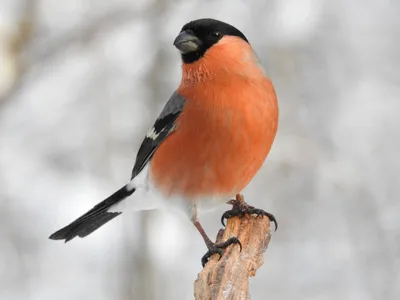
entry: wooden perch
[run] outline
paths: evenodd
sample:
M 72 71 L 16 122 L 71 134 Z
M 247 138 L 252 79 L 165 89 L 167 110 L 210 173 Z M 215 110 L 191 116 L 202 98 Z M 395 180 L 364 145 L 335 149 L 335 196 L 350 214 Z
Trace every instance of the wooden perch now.
M 242 217 L 235 217 L 228 220 L 225 230 L 221 229 L 217 237 L 217 242 L 224 241 L 231 237 L 235 236 L 241 241 L 243 249 L 241 253 L 239 245 L 233 245 L 227 248 L 219 261 L 219 255 L 213 255 L 203 270 L 199 273 L 194 285 L 194 294 L 196 300 L 218 300 L 222 299 L 243 300 L 250 299 L 249 284 L 249 276 L 255 276 L 256 272 L 263 264 L 263 254 L 267 248 L 271 237 L 270 230 L 270 223 L 269 218 L 252 215 L 246 215 Z

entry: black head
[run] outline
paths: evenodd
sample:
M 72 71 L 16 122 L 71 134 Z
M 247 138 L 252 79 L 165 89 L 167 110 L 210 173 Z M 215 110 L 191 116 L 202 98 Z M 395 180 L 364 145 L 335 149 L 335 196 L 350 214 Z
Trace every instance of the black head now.
M 183 63 L 192 63 L 196 61 L 204 55 L 208 49 L 218 42 L 221 39 L 225 36 L 235 36 L 242 39 L 248 43 L 248 41 L 244 35 L 244 34 L 234 27 L 226 23 L 213 19 L 201 19 L 192 21 L 184 25 L 180 33 L 176 38 L 173 45 L 181 52 Z

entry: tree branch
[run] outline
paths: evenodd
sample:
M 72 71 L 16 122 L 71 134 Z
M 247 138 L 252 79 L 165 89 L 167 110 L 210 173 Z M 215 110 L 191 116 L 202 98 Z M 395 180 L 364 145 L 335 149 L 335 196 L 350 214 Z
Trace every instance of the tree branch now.
M 249 276 L 255 276 L 256 272 L 263 264 L 263 254 L 267 248 L 271 237 L 270 230 L 270 223 L 267 217 L 250 216 L 246 215 L 243 218 L 235 217 L 228 220 L 225 230 L 221 229 L 217 238 L 217 242 L 224 241 L 235 235 L 241 242 L 243 248 L 241 253 L 238 245 L 234 245 L 227 248 L 220 260 L 218 255 L 213 255 L 205 267 L 199 274 L 194 286 L 194 294 L 196 300 L 224 299 L 241 300 L 251 299 L 248 286 Z

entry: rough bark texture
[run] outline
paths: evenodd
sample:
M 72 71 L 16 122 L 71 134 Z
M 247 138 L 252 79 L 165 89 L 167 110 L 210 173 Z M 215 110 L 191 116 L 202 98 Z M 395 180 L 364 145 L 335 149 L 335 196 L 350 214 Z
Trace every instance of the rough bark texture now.
M 194 294 L 196 300 L 216 300 L 222 299 L 245 300 L 250 299 L 250 294 L 248 286 L 250 276 L 255 276 L 257 269 L 261 267 L 263 263 L 263 254 L 266 250 L 271 237 L 270 230 L 270 223 L 268 217 L 260 217 L 246 215 L 240 218 L 235 217 L 228 220 L 225 230 L 221 229 L 217 237 L 217 241 L 224 241 L 229 238 L 235 236 L 241 241 L 243 249 L 241 253 L 239 245 L 233 245 L 227 248 L 219 261 L 219 255 L 213 255 L 203 270 L 199 273 L 194 285 Z

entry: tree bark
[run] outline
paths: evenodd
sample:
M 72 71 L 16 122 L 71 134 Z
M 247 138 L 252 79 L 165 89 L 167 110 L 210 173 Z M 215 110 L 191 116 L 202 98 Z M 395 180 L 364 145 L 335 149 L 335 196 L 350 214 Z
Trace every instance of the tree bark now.
M 199 273 L 194 285 L 194 294 L 196 300 L 217 300 L 221 299 L 244 300 L 250 299 L 249 284 L 249 276 L 256 276 L 256 272 L 263 264 L 263 254 L 267 248 L 271 237 L 270 230 L 270 220 L 266 217 L 261 217 L 253 215 L 246 215 L 242 217 L 235 217 L 228 220 L 225 230 L 221 229 L 217 237 L 217 242 L 224 241 L 231 237 L 236 236 L 240 241 L 242 245 L 241 253 L 239 245 L 232 245 L 225 250 L 223 256 L 219 260 L 219 255 L 215 254 L 210 259 L 203 270 Z

